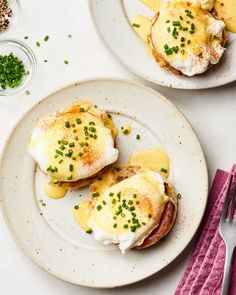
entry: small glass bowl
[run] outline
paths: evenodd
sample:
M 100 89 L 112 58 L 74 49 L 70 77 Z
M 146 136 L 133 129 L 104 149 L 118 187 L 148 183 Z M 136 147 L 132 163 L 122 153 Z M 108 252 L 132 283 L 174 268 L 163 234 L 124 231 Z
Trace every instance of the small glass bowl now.
M 0 32 L 0 39 L 6 38 L 15 31 L 15 30 L 18 26 L 20 22 L 21 14 L 21 5 L 19 1 L 20 0 L 8 0 L 8 4 L 9 6 L 12 10 L 12 16 L 10 19 L 9 25 L 7 29 L 4 31 Z
M 22 81 L 20 85 L 18 87 L 14 88 L 7 87 L 6 89 L 0 89 L 0 96 L 7 96 L 19 94 L 25 91 L 32 83 L 35 76 L 36 72 L 37 63 L 36 58 L 32 50 L 27 45 L 20 41 L 13 39 L 9 39 L 5 40 L 0 40 L 0 54 L 3 55 L 8 55 L 11 53 L 15 56 L 22 60 L 23 64 L 24 64 L 27 75 L 24 76 Z

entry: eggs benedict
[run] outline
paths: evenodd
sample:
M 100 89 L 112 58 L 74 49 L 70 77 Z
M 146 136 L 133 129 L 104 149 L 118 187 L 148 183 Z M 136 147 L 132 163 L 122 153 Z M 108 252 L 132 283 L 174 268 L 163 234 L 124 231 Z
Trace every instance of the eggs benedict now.
M 151 21 L 147 18 L 143 16 L 137 16 L 131 19 L 132 24 L 134 29 L 147 44 L 152 54 L 161 67 L 172 72 L 177 75 L 181 75 L 192 76 L 203 73 L 212 65 L 217 64 L 220 60 L 225 50 L 225 46 L 227 39 L 224 21 L 218 19 L 205 9 L 212 7 L 212 3 L 206 3 L 203 1 L 199 1 L 167 0 L 160 5 L 160 9 L 155 15 Z
M 34 129 L 28 146 L 28 150 L 33 157 L 44 174 L 51 178 L 47 191 L 49 196 L 53 198 L 52 186 L 58 186 L 61 188 L 75 188 L 82 187 L 89 184 L 98 173 L 103 169 L 117 160 L 119 152 L 114 146 L 114 141 L 117 135 L 117 131 L 111 118 L 105 111 L 100 110 L 95 106 L 89 102 L 85 101 L 80 101 L 58 112 L 38 121 Z M 63 196 L 62 190 L 56 192 L 57 193 L 55 198 L 59 198 Z
M 73 213 L 78 222 L 82 222 L 82 227 L 88 232 L 93 232 L 96 240 L 100 241 L 104 244 L 117 244 L 123 254 L 130 249 L 143 249 L 151 246 L 155 244 L 169 232 L 175 220 L 177 208 L 177 203 L 175 193 L 170 183 L 158 173 L 147 168 L 139 166 L 125 165 L 116 165 L 111 168 L 90 185 L 90 200 L 83 202 L 73 209 Z

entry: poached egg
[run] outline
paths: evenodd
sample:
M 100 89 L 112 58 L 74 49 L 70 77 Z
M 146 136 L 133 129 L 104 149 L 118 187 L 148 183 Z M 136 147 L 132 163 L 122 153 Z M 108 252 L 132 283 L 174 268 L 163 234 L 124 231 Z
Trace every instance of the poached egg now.
M 59 182 L 62 181 L 71 182 L 91 177 L 97 173 L 106 166 L 116 161 L 118 157 L 119 152 L 114 146 L 114 139 L 116 136 L 116 130 L 112 121 L 106 113 L 89 102 L 78 102 L 59 112 L 54 114 L 46 118 L 39 120 L 34 129 L 28 146 L 28 150 L 38 164 L 41 170 L 47 175 Z
M 101 184 L 102 189 L 98 192 L 92 194 L 93 199 L 97 199 L 94 203 L 93 209 L 90 212 L 87 223 L 89 228 L 93 231 L 95 239 L 106 245 L 109 244 L 117 244 L 123 254 L 128 250 L 134 247 L 142 244 L 145 239 L 159 223 L 166 204 L 171 198 L 165 194 L 165 187 L 163 178 L 156 172 L 149 170 L 140 170 L 140 172 L 109 187 L 105 187 Z

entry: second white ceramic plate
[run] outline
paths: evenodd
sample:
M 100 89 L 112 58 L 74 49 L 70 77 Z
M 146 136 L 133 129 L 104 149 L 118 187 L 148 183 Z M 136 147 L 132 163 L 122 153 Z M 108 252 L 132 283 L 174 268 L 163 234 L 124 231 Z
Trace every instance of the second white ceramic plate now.
M 93 287 L 112 287 L 126 285 L 143 279 L 162 269 L 172 261 L 187 245 L 195 233 L 203 215 L 207 199 L 208 180 L 206 166 L 201 147 L 191 127 L 177 109 L 166 99 L 160 94 L 149 88 L 133 82 L 110 79 L 100 79 L 81 82 L 64 88 L 50 95 L 32 108 L 15 127 L 5 146 L 1 163 L 0 174 L 0 195 L 3 214 L 11 232 L 19 246 L 36 264 L 57 277 L 73 283 Z M 170 158 L 172 179 L 177 192 L 183 195 L 179 201 L 178 216 L 175 224 L 169 235 L 158 244 L 146 250 L 138 251 L 133 250 L 124 255 L 114 246 L 105 246 L 94 240 L 93 236 L 83 232 L 79 225 L 75 223 L 72 217 L 72 209 L 79 201 L 88 198 L 88 190 L 84 189 L 71 192 L 62 200 L 53 200 L 46 197 L 43 190 L 43 185 L 45 178 L 35 167 L 34 161 L 27 151 L 27 146 L 34 125 L 39 118 L 44 117 L 74 102 L 79 99 L 90 100 L 100 108 L 112 113 L 116 124 L 119 128 L 123 125 L 129 124 L 134 128 L 129 136 L 119 135 L 117 143 L 120 151 L 120 162 L 126 162 L 130 154 L 135 150 L 161 145 L 167 152 Z M 136 140 L 136 134 L 140 134 L 141 140 Z M 41 198 L 46 205 L 42 207 Z
M 136 74 L 145 79 L 160 85 L 168 87 L 184 89 L 202 89 L 214 87 L 226 84 L 236 80 L 236 35 L 230 35 L 230 43 L 227 47 L 226 52 L 218 65 L 214 66 L 204 74 L 191 77 L 180 77 L 161 68 L 152 56 L 146 51 L 144 43 L 137 35 L 129 23 L 129 19 L 134 16 L 141 14 L 153 18 L 153 12 L 138 0 L 90 0 L 90 7 L 92 16 L 99 33 L 105 43 L 123 65 L 127 67 Z

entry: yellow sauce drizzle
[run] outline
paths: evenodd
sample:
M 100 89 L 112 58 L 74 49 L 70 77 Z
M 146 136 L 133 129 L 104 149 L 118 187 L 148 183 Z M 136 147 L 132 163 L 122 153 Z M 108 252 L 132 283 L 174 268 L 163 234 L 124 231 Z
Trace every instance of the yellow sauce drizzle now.
M 91 209 L 91 204 L 89 200 L 88 200 L 80 203 L 74 207 L 72 212 L 75 220 L 81 227 L 86 232 L 90 230 L 90 229 L 87 224 L 88 223 L 88 219 L 90 215 Z
M 226 25 L 226 29 L 231 32 L 236 33 L 236 1 L 234 0 L 215 0 L 214 8 L 216 12 L 218 17 L 223 19 L 225 21 Z
M 161 0 L 141 0 L 141 2 L 142 2 L 148 7 L 155 12 L 157 12 L 161 9 L 163 1 Z
M 49 197 L 53 199 L 60 199 L 62 198 L 66 195 L 67 191 L 68 190 L 62 187 L 58 186 L 58 184 L 54 184 L 54 182 L 52 179 L 49 183 L 45 183 L 44 190 L 45 194 Z
M 137 165 L 146 167 L 152 170 L 161 174 L 162 176 L 168 178 L 170 169 L 169 164 L 169 160 L 167 154 L 160 148 L 149 148 L 151 149 L 142 150 L 135 152 L 129 157 L 128 164 L 131 165 Z

